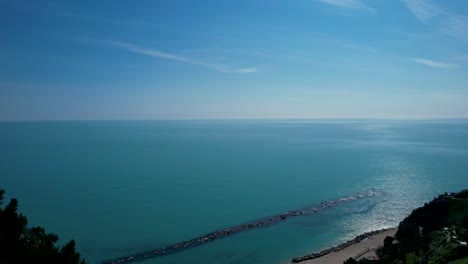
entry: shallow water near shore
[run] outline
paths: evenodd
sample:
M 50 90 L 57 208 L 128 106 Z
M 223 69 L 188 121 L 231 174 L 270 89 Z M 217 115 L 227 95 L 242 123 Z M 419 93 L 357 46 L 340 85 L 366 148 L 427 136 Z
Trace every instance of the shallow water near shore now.
M 214 120 L 210 121 L 87 121 L 65 122 L 0 122 L 0 188 L 7 190 L 7 197 L 19 198 L 21 211 L 27 215 L 31 225 L 42 225 L 59 235 L 63 242 L 74 237 L 82 254 L 92 263 L 160 247 L 224 228 L 258 219 L 375 189 L 380 195 L 344 204 L 316 214 L 297 217 L 275 225 L 238 234 L 175 254 L 142 262 L 147 263 L 285 263 L 293 257 L 310 253 L 353 238 L 361 233 L 397 225 L 411 210 L 445 191 L 457 191 L 468 187 L 468 120 L 389 121 L 385 120 Z

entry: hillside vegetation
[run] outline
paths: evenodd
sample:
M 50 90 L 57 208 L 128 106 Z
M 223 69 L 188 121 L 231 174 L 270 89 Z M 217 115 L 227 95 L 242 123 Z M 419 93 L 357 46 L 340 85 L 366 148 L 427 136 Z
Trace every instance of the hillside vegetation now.
M 390 263 L 394 264 L 419 263 L 423 263 L 434 264 L 438 263 L 461 264 L 468 264 L 468 248 L 465 241 L 468 241 L 468 189 L 457 193 L 446 193 L 435 198 L 434 200 L 415 210 L 399 224 L 399 227 L 395 237 L 387 237 L 384 241 L 384 246 L 377 251 L 380 260 L 376 261 L 362 260 L 358 262 L 351 259 L 344 263 Z
M 18 212 L 18 200 L 12 199 L 4 208 L 0 207 L 0 264 L 44 263 L 53 264 L 85 264 L 85 260 L 81 259 L 80 254 L 76 252 L 74 239 L 70 241 L 60 248 L 54 244 L 59 240 L 57 235 L 51 233 L 47 233 L 43 227 L 27 227 L 27 218 Z M 4 191 L 0 189 L 0 205 L 3 204 Z

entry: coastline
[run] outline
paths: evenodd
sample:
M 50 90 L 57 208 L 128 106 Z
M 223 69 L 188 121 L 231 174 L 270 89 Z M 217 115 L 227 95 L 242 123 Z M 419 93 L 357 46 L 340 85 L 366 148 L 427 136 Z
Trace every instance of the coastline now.
M 353 239 L 321 251 L 306 255 L 294 258 L 289 263 L 318 264 L 318 263 L 325 264 L 331 264 L 342 263 L 346 260 L 352 257 L 353 258 L 365 257 L 367 255 L 372 255 L 375 249 L 383 245 L 386 236 L 394 236 L 398 228 L 394 227 L 365 233 L 356 237 Z

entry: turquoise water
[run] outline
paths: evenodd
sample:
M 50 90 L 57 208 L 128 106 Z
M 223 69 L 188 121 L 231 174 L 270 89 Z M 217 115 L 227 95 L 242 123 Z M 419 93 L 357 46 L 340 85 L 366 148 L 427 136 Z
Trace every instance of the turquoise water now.
M 172 255 L 143 262 L 148 263 L 284 263 L 295 256 L 306 254 L 343 241 L 367 231 L 394 226 L 413 209 L 440 193 L 468 188 L 468 120 L 401 121 L 369 120 L 232 120 L 228 121 L 85 121 L 63 122 L 0 122 L 0 188 L 7 190 L 7 197 L 17 197 L 20 202 L 20 208 L 28 217 L 31 225 L 42 225 L 59 235 L 63 241 L 75 238 L 82 254 L 93 263 L 190 239 L 211 231 L 350 195 L 376 189 L 381 196 L 345 204 L 317 214 L 295 218 L 276 225 L 239 234 Z

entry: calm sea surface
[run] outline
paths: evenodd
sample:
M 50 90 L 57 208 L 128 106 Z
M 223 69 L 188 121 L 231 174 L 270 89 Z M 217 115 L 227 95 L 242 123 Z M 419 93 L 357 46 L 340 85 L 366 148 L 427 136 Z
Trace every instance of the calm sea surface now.
M 21 211 L 28 216 L 30 225 L 44 225 L 48 231 L 57 233 L 63 242 L 75 238 L 81 252 L 91 264 L 107 259 L 164 246 L 171 243 L 193 238 L 208 232 L 268 216 L 375 189 L 379 196 L 345 204 L 313 215 L 294 218 L 276 225 L 239 234 L 172 255 L 143 262 L 163 264 L 176 263 L 284 263 L 295 256 L 306 254 L 344 241 L 364 232 L 397 225 L 409 212 L 440 193 L 468 188 L 468 120 L 391 121 L 375 120 L 265 120 L 239 121 L 103 121 L 49 122 L 0 122 L 0 187 L 7 191 L 7 198 L 14 197 L 19 199 Z

